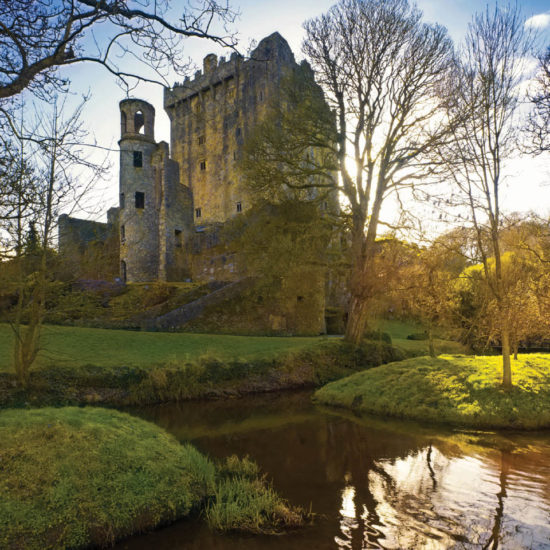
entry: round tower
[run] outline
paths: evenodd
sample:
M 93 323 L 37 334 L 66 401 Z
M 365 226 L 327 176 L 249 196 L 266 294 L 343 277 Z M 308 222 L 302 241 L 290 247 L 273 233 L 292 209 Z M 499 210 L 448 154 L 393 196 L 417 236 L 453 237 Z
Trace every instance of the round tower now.
M 158 279 L 159 253 L 158 230 L 159 225 L 157 189 L 153 157 L 157 147 L 154 138 L 154 123 L 155 111 L 153 106 L 144 101 L 136 99 L 126 99 L 120 102 L 121 124 L 120 157 L 120 243 L 121 277 L 129 282 L 139 282 L 152 281 Z

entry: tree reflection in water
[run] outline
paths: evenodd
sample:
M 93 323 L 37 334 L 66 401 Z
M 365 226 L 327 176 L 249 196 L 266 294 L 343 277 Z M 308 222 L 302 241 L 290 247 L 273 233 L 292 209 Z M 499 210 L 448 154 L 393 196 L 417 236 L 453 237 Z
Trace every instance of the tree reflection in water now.
M 550 549 L 550 434 L 506 434 L 461 432 L 395 421 L 360 418 L 337 411 L 316 408 L 309 402 L 309 395 L 301 394 L 262 396 L 229 402 L 195 403 L 148 408 L 137 412 L 164 427 L 181 440 L 191 441 L 214 458 L 232 454 L 249 455 L 273 481 L 274 488 L 292 503 L 318 513 L 314 526 L 283 537 L 257 537 L 217 535 L 210 532 L 200 523 L 194 525 L 184 521 L 174 526 L 121 544 L 120 548 L 131 550 L 254 550 L 469 549 Z

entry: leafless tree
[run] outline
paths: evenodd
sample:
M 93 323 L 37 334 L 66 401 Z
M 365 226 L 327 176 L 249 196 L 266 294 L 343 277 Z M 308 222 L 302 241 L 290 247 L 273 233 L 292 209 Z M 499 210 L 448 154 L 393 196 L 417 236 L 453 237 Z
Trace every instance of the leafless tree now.
M 531 151 L 536 154 L 550 151 L 550 47 L 548 47 L 546 53 L 540 57 L 538 72 L 535 81 L 535 86 L 529 98 L 534 108 L 530 114 L 527 129 L 533 141 Z
M 504 182 L 503 163 L 517 152 L 519 125 L 517 117 L 520 100 L 518 89 L 524 73 L 523 63 L 531 47 L 530 35 L 525 31 L 523 18 L 517 6 L 497 7 L 475 15 L 468 29 L 461 57 L 456 67 L 457 85 L 454 92 L 456 101 L 449 105 L 454 113 L 462 112 L 461 123 L 455 130 L 452 144 L 441 149 L 441 159 L 447 163 L 450 177 L 454 183 L 461 201 L 470 211 L 470 219 L 475 231 L 477 258 L 483 265 L 485 280 L 497 305 L 499 334 L 502 347 L 503 367 L 503 387 L 512 387 L 510 355 L 509 297 L 504 284 L 501 238 L 503 219 L 501 208 L 501 193 Z
M 42 98 L 54 89 L 64 88 L 68 81 L 55 70 L 60 67 L 82 62 L 100 64 L 127 84 L 135 78 L 162 82 L 165 69 L 169 66 L 178 72 L 183 72 L 188 66 L 181 43 L 181 38 L 192 37 L 202 38 L 226 46 L 235 46 L 234 35 L 230 34 L 225 26 L 234 20 L 235 14 L 225 1 L 206 0 L 186 1 L 179 17 L 174 15 L 168 0 L 5 0 L 0 3 L 0 99 L 11 97 L 28 88 Z M 127 69 L 129 57 L 143 62 L 154 71 L 154 77 L 148 77 L 146 73 L 133 73 Z
M 427 162 L 429 155 L 449 134 L 450 123 L 446 116 L 447 86 L 453 55 L 452 43 L 443 27 L 422 22 L 422 13 L 406 0 L 340 0 L 327 14 L 305 22 L 306 37 L 303 48 L 336 116 L 337 133 L 335 149 L 340 179 L 339 188 L 349 204 L 352 248 L 351 291 L 346 340 L 358 343 L 365 331 L 371 301 L 369 279 L 373 277 L 373 267 L 382 205 L 389 195 L 423 181 L 435 171 L 437 165 Z
M 92 162 L 81 144 L 86 142 L 86 131 L 80 116 L 85 103 L 81 103 L 72 114 L 66 116 L 63 100 L 54 100 L 51 110 L 36 112 L 31 128 L 25 127 L 13 135 L 13 141 L 18 143 L 18 149 L 12 149 L 12 153 L 20 168 L 11 182 L 8 199 L 0 204 L 0 227 L 9 255 L 4 261 L 14 269 L 14 276 L 10 283 L 16 286 L 17 303 L 10 321 L 14 334 L 14 346 L 13 365 L 19 381 L 24 386 L 28 385 L 30 370 L 40 349 L 40 335 L 45 312 L 47 291 L 51 276 L 52 239 L 58 216 L 63 209 L 78 207 L 88 191 L 104 173 L 105 166 Z M 27 228 L 32 228 L 33 236 L 32 250 L 25 246 L 25 236 Z M 24 268 L 30 252 L 34 260 L 31 269 Z

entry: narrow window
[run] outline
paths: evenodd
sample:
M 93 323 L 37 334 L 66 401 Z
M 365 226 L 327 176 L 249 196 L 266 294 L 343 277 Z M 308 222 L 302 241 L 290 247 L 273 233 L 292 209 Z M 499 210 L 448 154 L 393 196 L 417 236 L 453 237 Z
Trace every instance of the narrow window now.
M 120 195 L 120 208 L 123 209 L 125 208 L 125 195 L 126 194 L 122 193 Z
M 175 247 L 180 248 L 184 247 L 183 246 L 183 240 L 182 231 L 178 229 L 175 229 L 174 233 L 175 241 Z
M 259 101 L 262 102 L 263 100 L 263 91 L 260 91 L 259 94 Z
M 236 211 L 238 212 L 242 212 L 242 204 L 241 202 L 237 202 L 236 205 Z
M 205 171 L 206 169 L 206 162 L 205 160 L 200 162 L 200 169 L 201 171 Z
M 240 137 L 241 135 L 241 128 L 239 127 L 237 128 L 236 129 L 236 137 Z
M 198 144 L 201 145 L 205 144 L 205 136 L 203 135 L 204 136 L 199 136 L 198 140 Z
M 136 167 L 142 167 L 143 165 L 143 155 L 141 151 L 133 151 L 133 166 Z
M 237 159 L 237 154 L 235 150 L 233 153 L 233 160 L 236 161 Z
M 122 225 L 120 227 L 120 234 L 121 242 L 125 242 L 125 227 L 126 226 Z
M 126 282 L 127 280 L 127 269 L 126 262 L 123 260 L 121 260 L 121 277 L 123 282 Z
M 145 129 L 144 128 L 144 115 L 142 111 L 137 111 L 134 116 L 134 131 L 135 133 L 144 134 Z
M 142 192 L 135 192 L 135 208 L 138 209 L 144 209 L 145 202 L 144 197 L 144 193 Z
M 196 218 L 200 218 L 201 216 L 201 208 L 196 208 L 195 210 L 195 214 Z

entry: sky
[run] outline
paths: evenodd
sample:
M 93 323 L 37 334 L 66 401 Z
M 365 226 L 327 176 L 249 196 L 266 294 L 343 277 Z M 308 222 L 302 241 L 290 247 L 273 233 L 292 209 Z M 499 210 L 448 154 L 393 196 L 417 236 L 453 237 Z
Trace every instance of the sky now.
M 91 97 L 84 112 L 85 122 L 98 144 L 108 150 L 111 163 L 110 175 L 95 187 L 91 202 L 94 207 L 84 212 L 76 212 L 80 217 L 104 220 L 107 209 L 118 203 L 118 147 L 117 142 L 120 137 L 120 116 L 118 106 L 119 101 L 127 97 L 126 91 L 119 87 L 114 79 L 105 69 L 87 64 L 78 64 L 64 71 L 71 80 L 71 89 L 75 102 L 83 94 L 90 93 Z M 230 0 L 233 8 L 241 12 L 234 25 L 239 37 L 239 48 L 244 52 L 252 40 L 258 41 L 276 31 L 283 35 L 289 43 L 298 61 L 303 58 L 300 47 L 304 36 L 302 25 L 306 19 L 318 16 L 325 12 L 334 4 L 334 0 Z M 508 211 L 524 211 L 535 210 L 544 215 L 550 214 L 550 155 L 534 158 L 516 159 L 507 166 L 507 182 L 503 195 L 504 209 Z M 417 5 L 423 12 L 426 21 L 439 23 L 445 26 L 456 43 L 460 42 L 464 36 L 469 21 L 476 10 L 484 9 L 486 4 L 479 0 L 417 0 Z M 143 99 L 154 105 L 156 112 L 155 139 L 169 142 L 169 120 L 163 109 L 163 90 L 159 85 L 139 84 L 129 96 Z M 541 44 L 550 45 L 550 0 L 517 0 L 530 25 L 539 31 Z M 185 40 L 182 46 L 186 54 L 201 68 L 203 56 L 212 52 L 222 56 L 228 54 L 206 40 Z M 168 80 L 172 82 L 184 80 L 181 76 L 175 75 Z M 172 2 L 174 13 L 182 2 Z

